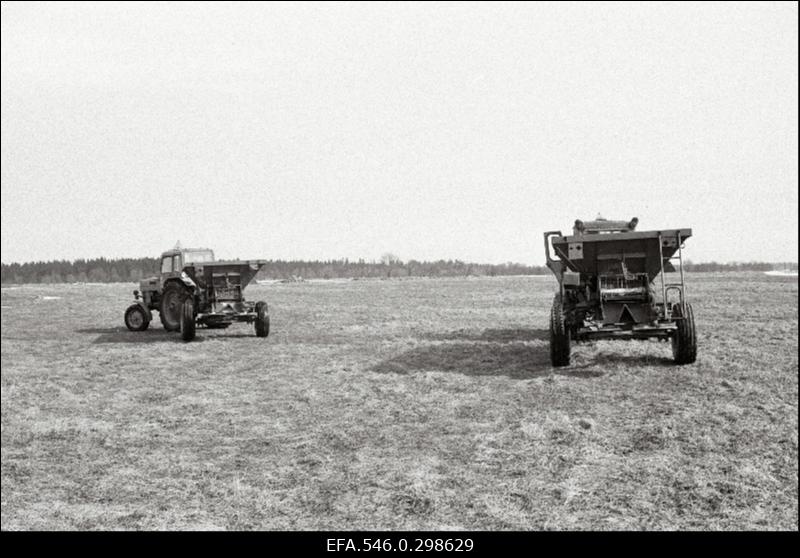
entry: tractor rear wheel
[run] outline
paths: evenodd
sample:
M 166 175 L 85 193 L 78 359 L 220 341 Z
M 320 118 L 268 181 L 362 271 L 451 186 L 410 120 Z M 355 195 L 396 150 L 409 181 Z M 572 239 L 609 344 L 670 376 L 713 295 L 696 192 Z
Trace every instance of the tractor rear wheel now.
M 685 311 L 686 315 L 684 316 L 680 305 L 674 305 L 673 314 L 677 319 L 677 329 L 672 338 L 672 350 L 675 363 L 681 365 L 695 363 L 697 354 L 697 342 L 695 325 L 692 306 L 688 302 L 685 306 Z
M 169 282 L 164 289 L 161 298 L 161 303 L 159 313 L 160 320 L 165 330 L 170 331 L 179 331 L 181 324 L 181 311 L 184 298 L 187 298 L 188 294 L 183 286 L 174 282 Z
M 124 321 L 127 328 L 132 331 L 145 331 L 149 326 L 149 320 L 147 314 L 139 304 L 135 303 L 130 306 L 127 309 L 124 316 Z
M 267 337 L 269 334 L 270 322 L 267 303 L 263 301 L 259 301 L 255 307 L 256 314 L 255 327 L 256 336 L 261 337 Z
M 560 367 L 569 365 L 570 361 L 570 331 L 565 322 L 564 317 L 561 294 L 557 294 L 554 299 L 550 317 L 550 350 L 551 362 L 554 367 Z
M 184 341 L 190 341 L 195 338 L 196 325 L 195 320 L 193 300 L 189 297 L 187 297 L 182 304 L 180 324 L 181 332 L 181 336 Z

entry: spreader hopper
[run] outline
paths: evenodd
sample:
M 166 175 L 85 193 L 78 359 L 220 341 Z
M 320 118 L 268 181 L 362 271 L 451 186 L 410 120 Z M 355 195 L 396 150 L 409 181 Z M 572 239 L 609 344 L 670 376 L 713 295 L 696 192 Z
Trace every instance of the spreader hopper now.
M 693 234 L 690 228 L 636 231 L 638 220 L 614 221 L 599 218 L 588 222 L 576 220 L 571 235 L 564 236 L 559 230 L 544 233 L 548 266 L 558 279 L 559 287 L 551 314 L 551 359 L 554 366 L 569 364 L 570 342 L 601 338 L 641 339 L 653 337 L 672 340 L 675 361 L 680 364 L 694 362 L 696 355 L 696 342 L 692 309 L 686 301 L 682 259 L 682 250 L 685 240 Z M 679 279 L 668 284 L 664 273 L 679 271 Z

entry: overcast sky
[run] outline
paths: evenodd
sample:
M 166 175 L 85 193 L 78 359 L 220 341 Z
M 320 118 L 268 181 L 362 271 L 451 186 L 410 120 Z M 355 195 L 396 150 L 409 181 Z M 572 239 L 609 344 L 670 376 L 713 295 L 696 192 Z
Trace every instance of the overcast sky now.
M 153 256 L 181 241 L 184 246 L 210 246 L 223 257 L 378 259 L 386 251 L 405 259 L 463 259 L 468 261 L 543 263 L 542 231 L 569 228 L 575 219 L 640 217 L 639 229 L 693 227 L 685 256 L 695 261 L 798 261 L 798 3 L 710 4 L 441 4 L 33 3 L 2 2 L 2 261 Z

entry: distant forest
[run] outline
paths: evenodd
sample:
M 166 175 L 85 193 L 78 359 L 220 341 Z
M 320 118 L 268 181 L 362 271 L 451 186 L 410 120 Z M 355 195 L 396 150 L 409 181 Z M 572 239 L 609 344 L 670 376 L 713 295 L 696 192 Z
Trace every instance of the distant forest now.
M 422 277 L 489 276 L 533 275 L 550 274 L 546 266 L 532 266 L 514 263 L 498 264 L 484 264 L 468 263 L 458 260 L 442 260 L 430 262 L 411 260 L 404 262 L 388 254 L 379 261 L 351 260 L 304 261 L 300 260 L 269 260 L 255 278 L 260 279 L 295 280 L 343 278 L 384 278 L 413 276 Z M 2 264 L 1 284 L 42 283 L 106 282 L 138 282 L 141 278 L 158 274 L 159 258 L 135 258 L 113 259 L 100 259 Z M 759 262 L 737 263 L 694 263 L 687 261 L 684 265 L 685 271 L 696 272 L 798 270 L 797 263 L 769 263 Z

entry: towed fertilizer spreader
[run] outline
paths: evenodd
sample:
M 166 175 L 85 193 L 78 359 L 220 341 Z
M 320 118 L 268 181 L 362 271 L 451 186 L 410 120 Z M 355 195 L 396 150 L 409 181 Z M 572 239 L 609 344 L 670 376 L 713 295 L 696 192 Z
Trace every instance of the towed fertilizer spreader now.
M 674 361 L 678 364 L 688 364 L 696 361 L 697 345 L 692 306 L 687 302 L 682 263 L 683 242 L 693 234 L 689 228 L 646 231 L 636 231 L 637 218 L 627 221 L 613 221 L 599 218 L 593 221 L 575 220 L 572 236 L 565 236 L 559 231 L 544 232 L 547 265 L 558 279 L 559 290 L 554 299 L 550 317 L 550 351 L 552 366 L 567 366 L 570 361 L 571 342 L 598 339 L 635 339 L 658 338 L 671 341 Z M 665 273 L 676 272 L 680 275 L 672 282 L 666 282 Z M 676 260 L 679 264 L 679 270 L 671 263 Z M 660 284 L 654 284 L 660 275 Z
M 196 324 L 212 329 L 225 329 L 234 322 L 254 323 L 256 337 L 267 337 L 269 333 L 269 317 L 267 303 L 263 301 L 254 303 L 245 300 L 243 292 L 259 270 L 266 264 L 266 260 L 247 260 L 215 261 L 213 252 L 208 249 L 186 249 L 178 247 L 161 255 L 161 275 L 144 279 L 140 283 L 140 290 L 134 291 L 135 302 L 125 311 L 125 324 L 131 331 L 142 331 L 148 328 L 153 318 L 152 311 L 158 311 L 162 326 L 168 331 L 180 331 L 183 340 L 189 341 L 195 338 Z

